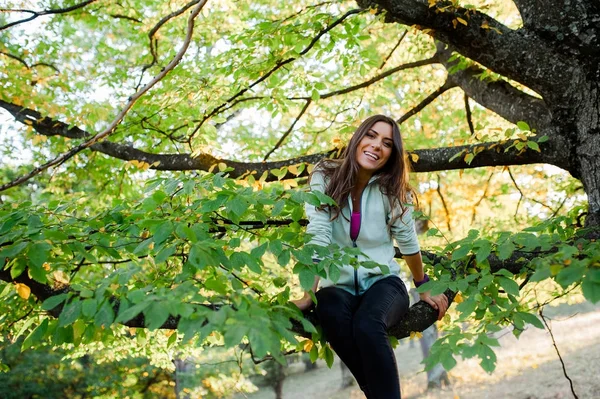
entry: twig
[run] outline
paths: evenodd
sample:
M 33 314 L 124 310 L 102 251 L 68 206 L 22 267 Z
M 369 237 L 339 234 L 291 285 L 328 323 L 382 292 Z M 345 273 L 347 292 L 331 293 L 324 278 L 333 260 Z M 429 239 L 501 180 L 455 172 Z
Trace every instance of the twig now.
M 150 43 L 150 52 L 152 56 L 152 60 L 150 64 L 146 64 L 142 69 L 142 72 L 136 88 L 140 85 L 145 71 L 155 65 L 157 61 L 158 57 L 157 50 L 157 46 L 158 40 L 154 36 L 161 27 L 167 22 L 171 19 L 180 15 L 188 9 L 194 5 L 200 2 L 200 0 L 192 0 L 181 8 L 169 14 L 164 17 L 149 31 L 148 36 Z
M 86 6 L 96 1 L 97 0 L 87 0 L 80 3 L 69 7 L 57 9 L 52 9 L 39 11 L 35 11 L 26 9 L 0 9 L 0 12 L 11 12 L 28 13 L 32 16 L 16 21 L 12 22 L 0 27 L 0 31 L 4 30 L 22 23 L 28 22 L 35 19 L 40 16 L 46 15 L 67 13 Z
M 382 69 L 390 58 L 394 52 L 399 46 L 408 32 L 408 30 L 405 30 L 396 44 L 388 54 L 387 56 L 379 67 L 379 69 Z
M 546 320 L 543 314 L 543 307 L 539 310 L 539 314 L 551 337 L 553 345 L 555 349 L 561 363 L 563 371 L 564 376 L 566 377 L 569 382 L 571 391 L 575 399 L 579 399 L 574 389 L 573 382 L 567 373 L 565 364 L 560 353 L 555 340 L 553 333 Z
M 445 80 L 447 81 L 440 87 L 408 112 L 398 119 L 396 123 L 401 124 L 407 120 L 411 117 L 419 112 L 437 98 L 448 90 L 457 86 L 455 83 L 449 80 Z
M 297 57 L 291 57 L 278 62 L 268 71 L 252 83 L 227 99 L 220 105 L 216 107 L 202 118 L 190 136 L 191 139 L 199 130 L 205 121 L 206 121 L 223 110 L 227 105 L 250 90 L 254 87 L 267 79 L 275 72 L 284 66 L 309 52 L 312 48 L 321 38 L 323 36 L 337 26 L 341 24 L 344 20 L 353 15 L 362 13 L 366 10 L 358 9 L 352 9 L 344 14 L 328 26 L 318 32 L 318 33 L 304 49 L 299 53 Z
M 473 206 L 473 211 L 471 223 L 473 223 L 475 220 L 477 208 L 483 200 L 487 195 L 487 191 L 489 187 L 492 178 L 494 174 L 494 172 L 492 172 L 486 182 L 482 196 L 479 199 Z
M 444 197 L 441 191 L 441 187 L 440 178 L 439 174 L 437 174 L 437 186 L 436 191 L 441 200 L 444 210 L 445 210 L 447 227 L 448 227 L 448 231 L 451 232 L 450 217 L 448 208 Z
M 464 100 L 466 115 L 466 117 L 469 129 L 472 136 L 476 135 L 475 134 L 474 127 L 472 119 L 472 115 L 471 108 L 469 102 L 469 97 L 465 92 L 464 96 Z
M 310 105 L 312 101 L 311 99 L 308 99 L 302 109 L 293 122 L 289 128 L 282 136 L 271 150 L 264 156 L 263 161 L 266 161 L 272 153 L 278 149 L 287 137 L 292 131 L 297 122 L 299 121 L 306 111 Z
M 108 127 L 104 130 L 85 142 L 73 148 L 67 152 L 44 164 L 34 169 L 27 174 L 1 186 L 0 187 L 0 192 L 23 183 L 47 169 L 53 166 L 60 165 L 80 152 L 112 134 L 134 104 L 137 100 L 168 74 L 181 60 L 188 48 L 192 37 L 194 26 L 194 21 L 207 0 L 202 0 L 192 12 L 188 20 L 187 32 L 185 40 L 180 50 L 171 62 L 151 81 L 129 98 L 128 102 L 125 106 Z

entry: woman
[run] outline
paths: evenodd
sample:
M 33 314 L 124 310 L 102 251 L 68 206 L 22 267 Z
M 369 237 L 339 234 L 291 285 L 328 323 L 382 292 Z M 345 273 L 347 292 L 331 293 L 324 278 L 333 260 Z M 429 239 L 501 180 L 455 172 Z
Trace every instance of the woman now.
M 309 221 L 307 232 L 313 236 L 310 243 L 325 246 L 335 243 L 342 247 L 358 247 L 367 258 L 389 267 L 390 273 L 384 275 L 380 269 L 353 268 L 349 265 L 344 266 L 337 281 L 315 279 L 313 291 L 320 285 L 320 290 L 316 292 L 317 304 L 316 311 L 326 338 L 338 355 L 351 371 L 367 398 L 400 398 L 400 388 L 396 362 L 387 334 L 387 327 L 397 322 L 408 311 L 409 299 L 406 287 L 399 277 L 399 265 L 394 261 L 394 238 L 412 273 L 416 287 L 429 281 L 424 271 L 410 206 L 413 192 L 408 182 L 409 165 L 405 156 L 399 128 L 394 120 L 382 115 L 375 115 L 365 120 L 355 132 L 341 160 L 328 160 L 317 166 L 311 177 L 311 190 L 321 191 L 335 200 L 337 207 L 315 207 L 307 204 L 306 211 Z M 422 292 L 421 299 L 437 309 L 440 320 L 444 315 L 449 303 L 444 295 L 433 296 Z M 301 299 L 293 301 L 302 311 L 313 305 L 309 292 Z

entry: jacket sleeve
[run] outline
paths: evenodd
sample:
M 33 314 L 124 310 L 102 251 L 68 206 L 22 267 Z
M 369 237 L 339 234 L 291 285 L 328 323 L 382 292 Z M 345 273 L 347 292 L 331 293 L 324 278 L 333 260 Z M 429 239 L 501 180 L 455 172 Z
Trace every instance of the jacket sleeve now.
M 322 246 L 327 246 L 331 243 L 332 231 L 332 223 L 330 220 L 330 211 L 327 209 L 321 210 L 314 206 L 308 203 L 305 203 L 305 211 L 309 221 L 306 232 L 312 236 L 310 240 L 309 244 L 314 244 Z M 311 176 L 310 187 L 311 191 L 319 191 L 323 193 L 325 192 L 325 183 L 323 173 L 316 172 Z
M 404 255 L 413 255 L 420 252 L 420 248 L 416 233 L 414 220 L 412 214 L 414 208 L 410 205 L 403 215 L 395 221 L 391 227 L 391 233 L 396 241 L 401 253 Z M 403 212 L 398 205 L 394 210 L 397 214 Z

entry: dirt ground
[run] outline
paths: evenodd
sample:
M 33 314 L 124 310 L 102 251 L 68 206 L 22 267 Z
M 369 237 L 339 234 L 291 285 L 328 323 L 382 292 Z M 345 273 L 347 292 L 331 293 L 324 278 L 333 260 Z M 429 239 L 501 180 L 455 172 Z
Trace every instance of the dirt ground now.
M 481 369 L 476 359 L 459 360 L 457 365 L 450 373 L 451 386 L 427 391 L 426 376 L 420 363 L 422 358 L 418 342 L 400 344 L 396 350 L 403 399 L 488 399 L 503 398 L 528 399 L 550 399 L 573 398 L 568 380 L 564 376 L 562 368 L 548 332 L 530 326 L 518 340 L 509 332 L 500 338 L 501 347 L 495 349 L 498 358 L 495 372 L 490 375 Z M 568 376 L 573 380 L 574 390 L 579 398 L 600 398 L 600 307 L 585 306 L 586 313 L 581 313 L 582 306 L 549 310 L 544 313 L 552 318 L 551 327 L 558 347 L 565 364 Z M 322 363 L 315 371 L 301 372 L 301 364 L 292 365 L 283 387 L 285 399 L 327 398 L 332 399 L 363 399 L 364 395 L 356 386 L 340 390 L 341 380 L 340 362 L 338 358 L 330 370 Z M 271 399 L 276 397 L 271 388 L 265 387 L 255 393 L 247 395 L 247 399 Z M 240 395 L 235 398 L 245 397 Z

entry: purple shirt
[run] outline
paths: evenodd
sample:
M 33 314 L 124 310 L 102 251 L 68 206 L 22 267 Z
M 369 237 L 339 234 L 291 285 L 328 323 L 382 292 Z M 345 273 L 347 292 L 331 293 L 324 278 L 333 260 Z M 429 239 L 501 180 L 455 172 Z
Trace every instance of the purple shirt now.
M 350 237 L 354 242 L 357 238 L 360 230 L 361 220 L 361 213 L 359 212 L 352 212 L 351 216 L 350 229 Z

